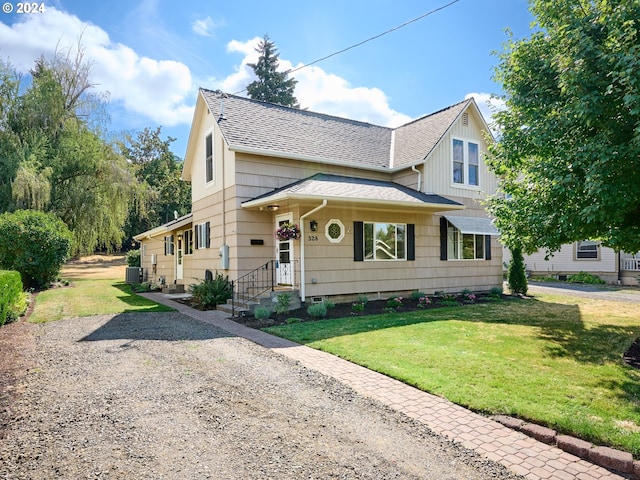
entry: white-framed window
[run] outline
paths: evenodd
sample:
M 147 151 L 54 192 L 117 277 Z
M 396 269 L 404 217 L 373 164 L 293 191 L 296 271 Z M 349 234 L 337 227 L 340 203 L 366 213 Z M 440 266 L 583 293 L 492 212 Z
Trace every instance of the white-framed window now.
M 165 256 L 174 255 L 174 237 L 173 235 L 169 235 L 164 237 L 164 254 Z
M 332 219 L 327 222 L 325 229 L 325 235 L 328 240 L 333 243 L 337 243 L 341 242 L 345 235 L 345 230 L 344 226 L 340 220 L 336 219 Z
M 485 246 L 486 244 L 485 235 L 471 234 L 463 233 L 457 228 L 450 223 L 447 224 L 447 260 L 466 260 L 485 259 Z
M 189 229 L 189 230 L 184 231 L 184 255 L 189 255 L 193 254 L 193 245 L 194 239 L 193 230 Z
M 205 171 L 206 169 L 205 177 L 206 183 L 214 181 L 214 172 L 213 149 L 213 133 L 209 133 L 205 138 Z
M 480 157 L 479 144 L 475 142 L 454 138 L 452 141 L 452 178 L 454 184 L 475 187 L 479 186 L 479 175 Z
M 210 222 L 205 222 L 200 224 L 195 225 L 195 233 L 194 237 L 195 243 L 195 249 L 201 249 L 210 248 Z
M 143 243 L 141 246 L 141 256 L 144 257 L 146 256 L 146 246 L 147 248 L 146 244 Z
M 599 246 L 598 242 L 592 241 L 580 241 L 576 243 L 576 259 L 580 260 L 585 259 L 599 259 Z
M 365 222 L 363 226 L 364 234 L 364 261 L 374 260 L 406 260 L 406 224 Z

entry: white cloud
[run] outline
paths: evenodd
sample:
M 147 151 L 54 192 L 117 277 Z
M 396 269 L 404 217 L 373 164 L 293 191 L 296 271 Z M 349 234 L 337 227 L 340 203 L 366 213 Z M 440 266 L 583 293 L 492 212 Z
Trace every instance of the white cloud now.
M 157 60 L 141 56 L 130 47 L 111 41 L 107 32 L 92 24 L 82 21 L 75 16 L 49 6 L 46 15 L 29 15 L 10 26 L 0 23 L 0 36 L 3 40 L 0 55 L 7 59 L 20 71 L 25 72 L 32 68 L 35 60 L 41 55 L 50 56 L 56 49 L 63 51 L 75 48 L 80 42 L 85 52 L 85 60 L 92 64 L 92 78 L 99 92 L 109 92 L 111 100 L 122 104 L 125 109 L 164 125 L 169 126 L 191 122 L 193 107 L 187 102 L 192 102 L 195 95 L 189 68 L 179 61 Z
M 216 22 L 209 16 L 205 18 L 197 20 L 192 23 L 192 30 L 199 35 L 209 37 L 213 36 L 214 32 L 217 27 L 221 26 L 221 24 Z
M 466 94 L 465 99 L 473 97 L 486 121 L 493 130 L 493 114 L 506 108 L 504 101 L 488 93 L 473 93 Z
M 354 87 L 345 79 L 333 74 L 328 73 L 316 66 L 310 66 L 291 74 L 298 82 L 296 86 L 295 95 L 302 107 L 314 111 L 372 123 L 378 125 L 397 127 L 413 119 L 392 109 L 384 92 L 377 88 L 361 87 Z M 255 50 L 261 38 L 256 37 L 246 42 L 232 41 L 227 45 L 227 51 L 233 53 L 242 53 L 244 57 L 233 73 L 219 83 L 219 88 L 230 93 L 240 92 L 255 78 L 253 71 L 247 63 L 256 63 L 259 55 Z M 288 70 L 294 68 L 290 61 L 280 58 L 280 70 Z M 303 65 L 299 64 L 295 68 Z

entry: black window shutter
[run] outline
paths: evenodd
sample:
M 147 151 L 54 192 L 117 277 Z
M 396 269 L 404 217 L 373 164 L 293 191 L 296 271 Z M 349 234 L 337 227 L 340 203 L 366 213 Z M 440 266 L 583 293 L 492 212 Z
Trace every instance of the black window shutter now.
M 363 222 L 354 221 L 354 226 L 353 230 L 354 234 L 354 261 L 364 261 L 364 239 Z
M 491 236 L 489 235 L 485 235 L 485 259 L 487 260 L 491 260 Z
M 440 260 L 448 260 L 447 243 L 447 232 L 448 228 L 447 221 L 445 217 L 441 217 L 440 220 Z
M 206 234 L 206 248 L 210 248 L 210 222 L 206 222 L 205 226 Z
M 194 234 L 195 238 L 195 248 L 196 250 L 200 248 L 199 241 L 199 230 L 200 226 L 199 225 L 195 225 L 195 230 Z
M 164 236 L 164 254 L 165 256 L 168 255 L 167 238 L 167 236 Z
M 415 261 L 415 224 L 407 224 L 407 231 L 406 229 L 407 237 L 407 260 L 411 261 Z

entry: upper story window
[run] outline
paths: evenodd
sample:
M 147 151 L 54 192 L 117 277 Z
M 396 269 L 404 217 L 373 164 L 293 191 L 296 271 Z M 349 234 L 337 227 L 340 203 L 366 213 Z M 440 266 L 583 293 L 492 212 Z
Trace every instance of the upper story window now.
M 452 165 L 453 183 L 456 184 L 476 187 L 479 186 L 479 145 L 476 143 L 459 139 L 453 139 L 452 148 Z
M 213 134 L 211 133 L 206 136 L 205 143 L 205 155 L 206 177 L 206 182 L 208 183 L 213 181 L 214 179 L 213 150 Z

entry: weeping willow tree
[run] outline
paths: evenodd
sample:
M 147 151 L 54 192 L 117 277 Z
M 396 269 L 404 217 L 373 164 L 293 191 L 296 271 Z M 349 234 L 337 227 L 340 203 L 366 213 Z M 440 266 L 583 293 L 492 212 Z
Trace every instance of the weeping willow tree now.
M 73 236 L 72 255 L 92 253 L 97 249 L 111 250 L 120 246 L 123 236 L 123 229 L 137 186 L 127 160 L 101 137 L 105 99 L 93 92 L 88 68 L 80 46 L 75 55 L 57 52 L 51 59 L 39 58 L 31 72 L 31 81 L 28 87 L 21 88 L 19 75 L 6 63 L 0 63 L 0 165 L 0 212 L 27 209 L 43 211 L 55 214 L 69 227 Z

